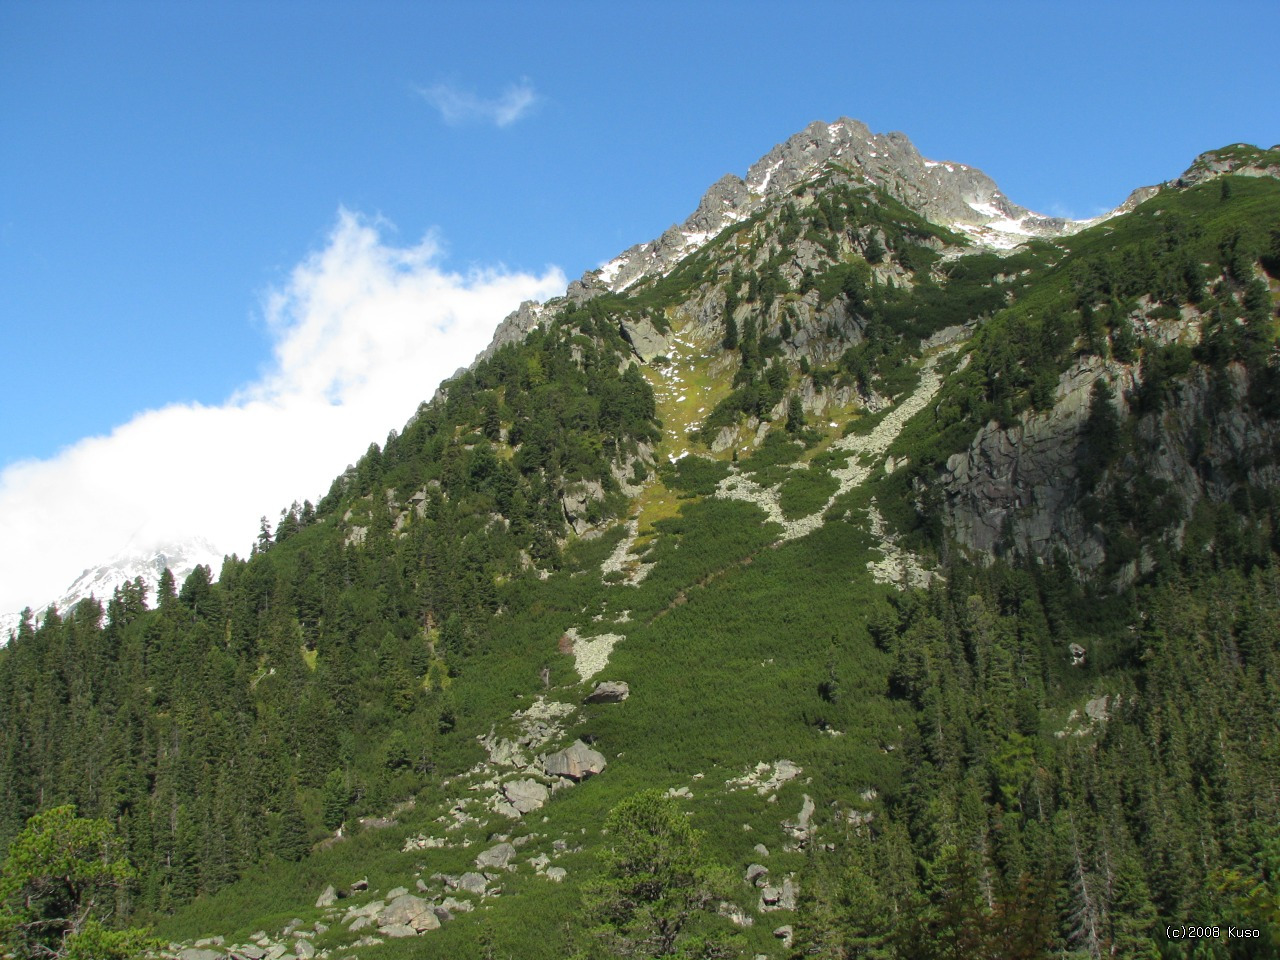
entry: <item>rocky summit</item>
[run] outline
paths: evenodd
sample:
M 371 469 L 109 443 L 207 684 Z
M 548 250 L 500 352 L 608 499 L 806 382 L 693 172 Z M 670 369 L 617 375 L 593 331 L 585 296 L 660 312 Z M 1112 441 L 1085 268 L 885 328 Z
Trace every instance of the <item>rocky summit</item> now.
M 1243 957 L 1211 936 L 1174 939 L 1175 921 L 1230 922 L 1265 953 L 1276 945 L 1280 625 L 1280 151 L 1233 143 L 1094 221 L 1066 222 L 1020 208 L 977 169 L 923 158 L 907 138 L 844 119 L 810 124 L 746 169 L 713 184 L 686 220 L 501 322 L 489 347 L 339 478 L 312 511 L 287 511 L 250 552 L 149 595 L 134 583 L 21 622 L 0 658 L 0 840 L 35 852 L 87 837 L 109 894 L 61 915 L 40 898 L 3 903 L 30 938 L 94 915 L 151 956 L 190 960 L 439 956 L 598 957 Z

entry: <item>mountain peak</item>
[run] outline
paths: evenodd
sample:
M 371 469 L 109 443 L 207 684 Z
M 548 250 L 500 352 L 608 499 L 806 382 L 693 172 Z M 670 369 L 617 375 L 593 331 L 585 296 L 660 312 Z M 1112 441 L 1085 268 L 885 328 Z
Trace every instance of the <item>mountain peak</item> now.
M 706 191 L 694 212 L 682 224 L 671 227 L 658 239 L 631 247 L 599 269 L 587 272 L 579 282 L 587 289 L 600 288 L 619 293 L 644 278 L 662 273 L 731 224 L 746 218 L 834 165 L 886 192 L 931 221 L 969 235 L 978 245 L 1007 249 L 1035 236 L 1057 236 L 1077 231 L 1082 222 L 1040 215 L 1012 202 L 984 172 L 964 164 L 925 159 L 903 132 L 875 134 L 861 121 L 843 117 L 833 122 L 815 121 L 769 151 L 749 168 L 745 178 L 726 173 Z

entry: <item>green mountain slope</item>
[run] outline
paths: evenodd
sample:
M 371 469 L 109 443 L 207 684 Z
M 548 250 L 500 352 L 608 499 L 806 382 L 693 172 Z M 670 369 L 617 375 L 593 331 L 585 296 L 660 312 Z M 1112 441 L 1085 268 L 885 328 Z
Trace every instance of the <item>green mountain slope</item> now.
M 209 956 L 652 956 L 1192 956 L 1165 928 L 1172 922 L 1236 923 L 1259 938 L 1200 943 L 1196 956 L 1268 956 L 1274 942 L 1280 752 L 1276 293 L 1280 264 L 1280 192 L 1270 153 L 1237 146 L 1199 158 L 1189 174 L 1107 221 L 995 252 L 905 206 L 889 172 L 828 159 L 674 262 L 614 289 L 598 275 L 551 302 L 336 482 L 319 504 L 290 508 L 244 558 L 164 587 L 150 610 L 139 583 L 24 626 L 0 655 L 0 842 L 7 844 L 33 813 L 66 802 L 113 824 L 138 872 L 116 911 L 183 943 L 218 934 Z M 638 915 L 624 895 L 645 862 L 652 870 Z

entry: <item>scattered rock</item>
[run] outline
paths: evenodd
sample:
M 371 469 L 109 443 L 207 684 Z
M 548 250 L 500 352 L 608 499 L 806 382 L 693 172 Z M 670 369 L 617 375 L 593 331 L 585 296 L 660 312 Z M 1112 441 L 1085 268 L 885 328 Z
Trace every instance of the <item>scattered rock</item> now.
M 758 886 L 762 886 L 764 882 L 763 878 L 769 873 L 768 868 L 758 863 L 752 863 L 747 867 L 744 879 L 747 883 Z
M 222 952 L 206 949 L 193 947 L 182 950 L 178 955 L 179 960 L 225 960 L 225 956 Z
M 763 857 L 769 857 L 769 849 L 763 844 L 758 842 L 753 849 L 757 854 Z
M 730 920 L 734 925 L 745 928 L 753 925 L 754 921 L 742 908 L 735 904 L 727 901 L 721 901 L 717 908 L 717 912 L 722 916 Z
M 772 932 L 775 937 L 783 941 L 783 945 L 788 948 L 792 945 L 793 935 L 793 928 L 790 924 L 776 927 Z
M 350 889 L 354 892 L 358 892 L 367 890 L 369 886 L 367 877 L 359 880 L 355 881 L 350 885 Z
M 563 867 L 554 866 L 548 868 L 545 873 L 547 879 L 558 883 L 564 880 L 567 875 L 567 871 Z
M 408 893 L 407 887 L 400 886 L 401 887 L 396 887 L 386 893 L 386 900 L 391 901 Z
M 602 772 L 607 763 L 603 755 L 587 746 L 582 740 L 576 740 L 570 747 L 545 757 L 543 761 L 543 770 L 549 776 L 562 776 L 577 781 Z
M 1069 647 L 1072 666 L 1082 666 L 1086 663 L 1087 653 L 1085 648 L 1078 643 L 1072 642 Z
M 316 956 L 316 948 L 307 939 L 298 939 L 295 944 L 294 951 L 299 960 L 310 960 Z
M 584 703 L 617 703 L 626 700 L 629 695 L 629 686 L 626 682 L 618 681 L 603 681 L 598 683 L 590 695 L 585 698 Z
M 762 796 L 774 792 L 783 784 L 799 776 L 803 769 L 790 760 L 782 759 L 772 764 L 765 762 L 758 763 L 753 771 L 749 771 L 741 777 L 730 779 L 726 785 L 732 788 L 754 788 L 758 794 Z

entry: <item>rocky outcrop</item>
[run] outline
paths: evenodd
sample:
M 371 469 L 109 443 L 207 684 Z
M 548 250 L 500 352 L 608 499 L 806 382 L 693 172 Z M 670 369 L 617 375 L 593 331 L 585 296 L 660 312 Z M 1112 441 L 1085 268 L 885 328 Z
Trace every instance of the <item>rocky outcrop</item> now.
M 1084 490 L 1079 476 L 1085 456 L 1084 433 L 1094 381 L 1105 376 L 1120 416 L 1128 414 L 1128 397 L 1139 385 L 1136 368 L 1088 356 L 1061 376 L 1053 409 L 1042 413 L 1025 413 L 1007 428 L 991 422 L 978 433 L 965 451 L 951 456 L 939 480 L 951 534 L 967 549 L 990 556 L 1006 552 L 1048 561 L 1060 549 L 1083 572 L 1097 571 L 1107 557 L 1104 532 L 1086 518 L 1083 508 L 1086 495 L 1107 496 L 1111 486 L 1141 475 L 1164 486 L 1176 511 L 1166 527 L 1177 544 L 1184 525 L 1198 501 L 1225 502 L 1246 485 L 1270 488 L 1280 482 L 1280 426 L 1241 401 L 1250 386 L 1243 366 L 1227 366 L 1216 385 L 1210 372 L 1198 367 L 1170 390 L 1161 410 L 1147 413 L 1135 424 L 1136 448 L 1113 466 L 1095 491 Z
M 1135 384 L 1133 369 L 1089 356 L 1061 376 L 1053 409 L 1040 414 L 1026 413 L 1012 425 L 1004 428 L 993 422 L 978 432 L 966 451 L 949 457 L 941 483 L 951 530 L 958 541 L 969 549 L 990 555 L 1006 549 L 1047 560 L 1061 544 L 1070 543 L 1082 568 L 1092 570 L 1099 566 L 1105 555 L 1100 535 L 1088 527 L 1078 506 L 1081 495 L 1077 481 L 1082 440 L 1094 382 L 1105 374 L 1120 394 Z
M 593 506 L 598 506 L 604 497 L 603 487 L 598 480 L 584 480 L 567 485 L 561 495 L 562 508 L 566 521 L 579 536 L 592 529 L 595 522 L 590 518 Z
M 641 362 L 646 364 L 656 358 L 670 353 L 670 345 L 666 339 L 647 318 L 621 320 L 621 332 L 631 345 L 633 351 Z

